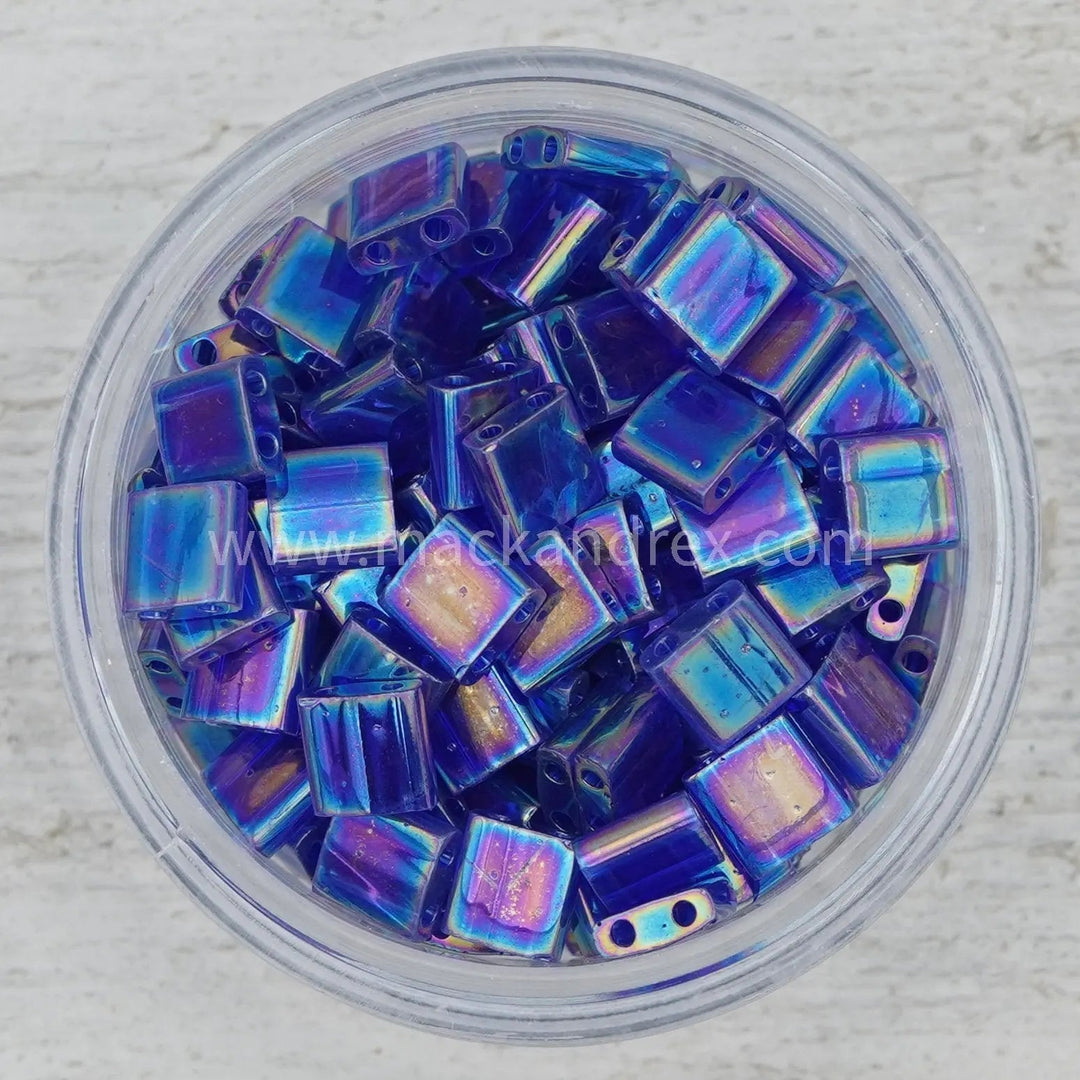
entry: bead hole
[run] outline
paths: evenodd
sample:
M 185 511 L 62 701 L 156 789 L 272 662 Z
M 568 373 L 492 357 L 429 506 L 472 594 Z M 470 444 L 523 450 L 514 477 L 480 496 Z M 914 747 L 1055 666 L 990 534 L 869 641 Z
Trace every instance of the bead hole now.
M 250 397 L 261 397 L 268 390 L 268 384 L 264 375 L 259 371 L 252 369 L 248 369 L 244 375 L 244 382 Z
M 697 917 L 697 909 L 693 902 L 685 899 L 677 900 L 672 909 L 672 917 L 676 924 L 681 927 L 687 927 L 693 924 Z
M 581 774 L 581 780 L 587 786 L 597 790 L 602 790 L 604 786 L 603 778 L 595 771 L 591 769 L 584 769 Z
M 612 942 L 619 948 L 630 948 L 636 942 L 636 931 L 632 923 L 626 919 L 617 919 L 612 923 L 609 931 Z
M 494 254 L 496 246 L 494 238 L 490 235 L 486 233 L 479 233 L 471 238 L 471 245 L 475 253 L 481 257 L 487 257 Z
M 529 408 L 536 409 L 543 407 L 553 400 L 553 395 L 551 391 L 546 390 L 542 390 L 532 394 L 526 399 L 526 403 Z
M 517 135 L 512 138 L 507 154 L 508 160 L 512 163 L 519 163 L 522 159 L 524 147 L 524 141 L 522 135 Z
M 486 440 L 494 439 L 502 433 L 503 429 L 501 425 L 495 424 L 491 424 L 482 428 L 479 433 L 479 438 Z
M 152 659 L 146 662 L 146 666 L 148 670 L 154 673 L 164 675 L 176 675 L 171 665 L 160 659 Z
M 567 350 L 572 348 L 575 342 L 575 335 L 573 330 L 566 322 L 558 322 L 555 326 L 552 333 L 555 343 L 560 350 Z
M 929 658 L 921 650 L 915 649 L 911 649 L 905 654 L 901 660 L 901 664 L 906 671 L 914 675 L 919 675 L 924 674 L 928 671 L 930 664 Z
M 194 342 L 192 350 L 193 358 L 196 364 L 200 366 L 208 366 L 213 364 L 217 359 L 218 351 L 213 341 L 206 338 L 200 338 Z
M 446 243 L 452 235 L 453 231 L 450 221 L 444 217 L 436 216 L 425 220 L 421 227 L 421 234 L 428 243 L 435 245 Z
M 558 155 L 559 149 L 559 140 L 553 135 L 548 135 L 543 144 L 542 156 L 544 163 L 549 164 L 553 163 Z
M 899 622 L 903 617 L 905 610 L 905 605 L 901 602 L 892 598 L 887 598 L 880 601 L 877 610 L 878 617 L 885 623 L 892 624 Z
M 265 460 L 270 460 L 278 455 L 280 447 L 278 439 L 272 434 L 264 432 L 258 435 L 256 439 L 256 444 L 259 455 Z
M 390 261 L 391 257 L 391 251 L 389 245 L 382 241 L 375 240 L 370 242 L 365 246 L 364 253 L 364 257 L 367 261 L 376 265 L 384 265 Z

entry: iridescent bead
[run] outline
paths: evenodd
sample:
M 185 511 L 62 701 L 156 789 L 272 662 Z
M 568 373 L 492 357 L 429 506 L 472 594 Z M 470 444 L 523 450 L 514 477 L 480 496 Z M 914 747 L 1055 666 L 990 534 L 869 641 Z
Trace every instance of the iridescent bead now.
M 706 928 L 717 920 L 717 907 L 709 892 L 703 889 L 692 889 L 643 904 L 600 920 L 591 933 L 597 954 L 608 959 L 648 952 L 683 939 Z
M 824 440 L 821 446 L 822 462 L 821 489 L 825 511 L 846 536 L 849 552 L 880 559 L 904 555 L 915 555 L 953 546 L 960 537 L 959 522 L 949 448 L 945 433 L 937 428 L 876 434 Z
M 667 248 L 634 283 L 631 297 L 654 319 L 689 342 L 691 355 L 706 371 L 719 373 L 770 314 L 796 279 L 771 249 L 750 230 L 739 223 L 716 201 L 707 201 L 697 210 Z
M 892 370 L 869 344 L 854 337 L 820 380 L 788 417 L 788 448 L 801 464 L 812 466 L 817 462 L 821 442 L 824 438 L 870 432 L 886 432 L 923 426 L 932 421 L 932 411 L 905 382 Z
M 137 648 L 137 655 L 156 693 L 170 716 L 175 718 L 180 716 L 188 677 L 186 672 L 180 668 L 165 631 L 166 621 L 154 619 L 144 623 Z
M 174 355 L 178 368 L 183 372 L 190 372 L 216 363 L 240 358 L 249 355 L 262 355 L 269 351 L 266 342 L 249 333 L 238 322 L 230 321 L 183 340 L 174 347 Z
M 873 305 L 862 286 L 856 282 L 850 281 L 829 290 L 828 296 L 842 303 L 855 314 L 853 333 L 876 349 L 886 362 L 905 382 L 914 383 L 916 376 L 915 368 L 896 336 L 877 308 Z
M 832 298 L 817 293 L 796 289 L 788 294 L 765 323 L 724 369 L 723 377 L 746 392 L 760 405 L 785 416 L 817 378 L 842 334 L 852 326 L 854 319 L 849 309 Z
M 496 666 L 473 682 L 458 685 L 443 701 L 441 706 L 428 720 L 436 768 L 447 790 L 458 793 L 473 786 L 506 764 L 530 750 L 540 742 L 543 729 L 532 714 L 527 702 L 510 684 Z
M 579 839 L 575 845 L 577 862 L 583 876 L 606 912 L 616 913 L 692 888 L 706 888 L 717 904 L 732 908 L 752 895 L 742 871 L 722 847 L 688 796 L 682 791 Z
M 917 602 L 926 572 L 928 560 L 925 556 L 890 560 L 880 566 L 889 579 L 889 590 L 871 606 L 867 612 L 866 631 L 875 639 L 885 642 L 897 642 L 903 637 Z
M 231 480 L 205 483 L 183 484 L 132 491 L 128 496 L 128 536 L 123 611 L 146 618 L 197 618 L 237 611 L 243 604 L 244 552 L 249 536 L 248 498 L 245 488 Z
M 456 243 L 468 230 L 468 206 L 465 190 L 466 153 L 457 143 L 445 143 L 391 162 L 356 178 L 350 187 L 349 257 L 356 268 L 366 274 L 416 262 Z
M 457 514 L 447 514 L 423 540 L 384 590 L 381 605 L 418 641 L 431 651 L 456 677 L 479 673 L 505 652 L 526 627 L 544 599 L 544 593 L 532 580 L 500 557 L 481 532 L 474 532 Z
M 509 774 L 509 770 L 504 770 L 487 777 L 464 792 L 462 797 L 468 810 L 486 817 L 542 832 L 542 811 L 537 795 L 515 777 Z
M 289 488 L 285 494 L 271 494 L 268 500 L 268 516 L 273 567 L 278 572 L 330 571 L 348 566 L 390 563 L 396 562 L 397 544 L 387 444 L 373 443 L 367 445 L 323 448 L 292 452 L 285 457 Z
M 811 681 L 790 701 L 791 716 L 838 776 L 855 788 L 869 787 L 883 779 L 898 757 L 918 717 L 918 704 L 861 633 L 850 626 L 844 628 Z
M 277 231 L 254 252 L 246 260 L 219 299 L 219 306 L 228 319 L 233 320 L 251 286 L 274 252 L 287 225 Z
M 812 673 L 785 635 L 747 591 L 742 583 L 734 580 L 723 585 L 675 619 L 642 654 L 641 665 L 674 704 L 703 742 L 719 750 L 731 745 L 756 724 L 780 709 L 810 678 Z
M 374 681 L 339 684 L 332 689 L 299 697 L 297 702 L 315 812 L 325 816 L 360 814 L 388 814 L 409 813 L 432 808 L 438 802 L 421 681 L 402 679 L 389 682 Z
M 847 564 L 818 556 L 804 565 L 780 565 L 758 574 L 751 586 L 765 609 L 774 617 L 797 645 L 819 638 L 823 632 L 836 628 L 863 613 L 888 590 L 888 578 L 877 565 L 865 563 Z
M 378 609 L 381 592 L 394 572 L 391 568 L 379 566 L 356 568 L 340 572 L 317 585 L 314 592 L 320 606 L 340 629 L 355 609 L 361 606 Z
M 671 156 L 667 151 L 626 141 L 594 136 L 561 128 L 532 126 L 515 130 L 504 137 L 502 147 L 503 159 L 511 168 L 554 171 L 568 178 L 600 176 L 605 178 L 662 181 L 668 178 L 673 166 Z
M 550 730 L 555 730 L 567 721 L 576 708 L 584 701 L 592 686 L 592 679 L 590 673 L 579 668 L 567 671 L 544 684 L 542 688 L 529 695 L 528 699 L 536 712 L 542 717 Z
M 555 960 L 561 950 L 567 927 L 565 910 L 574 872 L 574 853 L 566 841 L 474 814 L 467 825 L 460 864 L 446 912 L 445 926 L 448 933 L 495 951 L 539 959 Z
M 557 360 L 557 352 L 554 344 L 550 339 L 543 313 L 529 315 L 515 322 L 502 333 L 489 351 L 478 359 L 483 363 L 496 363 L 506 361 L 520 361 L 534 363 L 541 372 L 541 382 L 562 383 L 564 377 Z
M 310 826 L 314 815 L 303 748 L 299 740 L 286 735 L 261 731 L 249 731 L 241 734 L 206 768 L 205 779 L 209 790 L 246 839 L 262 854 L 269 856 L 304 833 Z
M 151 395 L 164 471 L 171 484 L 216 480 L 234 480 L 257 489 L 277 490 L 283 484 L 285 464 L 280 441 L 280 422 L 265 363 L 259 357 L 245 356 L 154 383 Z
M 428 938 L 438 919 L 453 880 L 461 842 L 461 833 L 438 814 L 422 812 L 400 817 L 365 815 L 331 819 L 312 882 L 316 890 L 384 925 L 413 937 Z
M 703 512 L 711 515 L 746 484 L 781 448 L 784 427 L 779 419 L 696 369 L 684 368 L 674 374 L 644 400 L 612 438 L 612 449 L 615 456 L 664 488 L 682 497 Z
M 292 612 L 292 621 L 285 628 L 242 649 L 223 656 L 214 662 L 195 669 L 188 678 L 182 713 L 185 719 L 292 734 L 299 733 L 299 719 L 296 707 L 297 694 L 303 692 L 313 673 L 319 633 L 318 618 L 316 612 L 299 609 Z
M 716 199 L 729 209 L 737 218 L 765 240 L 795 273 L 812 288 L 827 289 L 835 285 L 846 269 L 847 261 L 789 213 L 782 209 L 746 180 L 737 177 L 721 176 L 703 192 L 703 199 Z
M 614 610 L 616 603 L 613 596 L 608 600 L 597 590 L 583 566 L 585 558 L 576 555 L 558 533 L 550 532 L 525 549 L 532 575 L 548 593 L 547 601 L 509 649 L 505 658 L 505 670 L 518 689 L 531 694 L 572 667 L 614 633 L 619 625 Z
M 464 437 L 482 424 L 489 416 L 537 387 L 540 375 L 539 369 L 531 363 L 516 361 L 504 361 L 469 367 L 460 372 L 430 381 L 426 385 L 431 464 L 435 498 L 442 510 L 459 510 L 478 505 L 481 500 L 473 475 L 472 464 L 462 445 Z
M 685 537 L 690 557 L 706 584 L 739 571 L 776 565 L 779 559 L 794 563 L 803 562 L 820 544 L 821 532 L 816 514 L 801 485 L 799 473 L 786 454 L 779 453 L 757 473 L 743 489 L 713 515 L 706 515 L 685 503 L 674 501 L 674 512 Z
M 726 841 L 759 890 L 771 887 L 790 871 L 796 858 L 815 842 L 849 817 L 853 809 L 847 793 L 835 780 L 789 718 L 781 714 L 684 780 L 689 793 L 721 837 Z
M 172 726 L 180 746 L 196 770 L 203 774 L 232 744 L 236 738 L 236 732 L 228 727 L 181 719 L 178 717 L 173 720 Z
M 472 462 L 474 475 L 484 503 L 493 522 L 502 523 L 514 538 L 560 527 L 605 497 L 603 482 L 582 431 L 577 413 L 564 386 L 546 385 L 500 410 L 462 440 Z
M 904 635 L 893 654 L 891 664 L 893 670 L 916 699 L 921 701 L 925 695 L 939 658 L 949 613 L 951 591 L 943 556 L 939 554 L 929 558 L 923 585 Z

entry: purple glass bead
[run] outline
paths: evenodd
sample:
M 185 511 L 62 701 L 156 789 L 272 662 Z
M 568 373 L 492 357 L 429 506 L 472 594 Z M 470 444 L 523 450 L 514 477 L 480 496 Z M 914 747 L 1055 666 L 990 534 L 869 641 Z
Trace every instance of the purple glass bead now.
M 790 563 L 802 563 L 820 544 L 821 532 L 816 515 L 802 488 L 798 472 L 786 454 L 780 452 L 756 474 L 742 491 L 713 515 L 707 515 L 684 503 L 674 501 L 674 512 L 686 538 L 689 553 L 703 580 L 708 583 L 725 575 L 758 567 L 774 566 L 780 560 Z
M 608 600 L 596 589 L 583 565 L 587 557 L 575 555 L 560 534 L 549 532 L 525 549 L 531 573 L 549 595 L 547 601 L 509 649 L 505 659 L 505 670 L 518 689 L 526 693 L 533 693 L 572 667 L 616 632 L 619 624 L 614 611 L 618 604 L 612 595 Z
M 387 444 L 373 443 L 365 445 L 323 448 L 293 452 L 285 456 L 289 490 L 284 494 L 272 493 L 268 499 L 268 516 L 273 567 L 278 572 L 331 571 L 353 565 L 396 563 L 397 543 Z
M 755 578 L 752 587 L 763 607 L 784 629 L 797 645 L 805 644 L 820 637 L 823 632 L 838 627 L 860 615 L 888 590 L 888 578 L 878 565 L 861 563 L 845 564 L 818 557 L 804 565 L 781 565 L 763 572 Z
M 578 840 L 575 846 L 578 867 L 605 912 L 614 914 L 692 888 L 706 888 L 716 903 L 731 908 L 752 896 L 743 873 L 707 826 L 700 813 L 685 793 L 679 792 Z
M 926 573 L 928 559 L 924 557 L 889 560 L 881 566 L 889 580 L 889 589 L 867 611 L 866 632 L 879 641 L 893 643 L 902 639 L 915 608 Z
M 537 366 L 541 373 L 541 382 L 562 383 L 564 376 L 558 363 L 555 345 L 550 339 L 543 313 L 528 316 L 515 322 L 504 331 L 489 351 L 478 361 L 484 363 L 495 363 L 503 361 L 531 362 Z
M 521 827 L 537 830 L 542 818 L 542 810 L 535 794 L 504 770 L 488 777 L 464 792 L 462 797 L 468 810 L 474 813 Z
M 280 442 L 280 422 L 265 363 L 260 357 L 246 356 L 156 382 L 150 390 L 165 474 L 171 484 L 216 480 L 233 480 L 261 489 L 277 490 L 284 480 L 285 465 Z
M 770 619 L 739 581 L 727 582 L 675 619 L 642 653 L 641 664 L 663 693 L 671 699 L 703 743 L 720 751 L 740 738 L 748 730 L 783 706 L 811 677 L 811 671 L 776 624 Z
M 685 359 L 685 351 L 675 346 L 620 292 L 609 291 L 554 308 L 543 315 L 549 341 L 553 344 L 562 381 L 571 392 L 587 429 L 630 412 L 642 398 L 668 377 Z
M 328 687 L 360 681 L 393 681 L 402 678 L 421 681 L 428 713 L 436 708 L 450 688 L 451 679 L 435 656 L 425 651 L 407 634 L 378 609 L 359 604 L 351 609 L 319 670 L 318 682 L 321 687 Z
M 382 607 L 459 679 L 467 673 L 478 674 L 502 654 L 521 633 L 543 601 L 544 593 L 526 575 L 503 560 L 482 533 L 474 532 L 456 513 L 444 516 L 389 583 L 382 596 Z
M 249 333 L 238 322 L 230 321 L 179 342 L 173 350 L 177 365 L 182 372 L 189 372 L 214 364 L 253 355 L 263 355 L 269 351 L 266 342 Z
M 277 231 L 254 252 L 249 256 L 219 299 L 219 306 L 228 319 L 233 320 L 242 304 L 245 297 L 262 269 L 272 256 L 287 226 Z
M 723 377 L 749 394 L 757 404 L 785 416 L 821 373 L 833 347 L 855 321 L 851 311 L 836 300 L 818 293 L 795 289 L 783 299 L 774 312 L 724 370 Z
M 719 203 L 709 200 L 696 211 L 670 245 L 636 281 L 630 296 L 653 318 L 688 341 L 693 359 L 710 373 L 720 372 L 773 310 L 795 280 L 792 274 L 764 242 L 734 219 Z
M 717 179 L 704 191 L 703 198 L 719 200 L 738 219 L 766 241 L 795 273 L 813 289 L 827 289 L 835 285 L 846 269 L 846 260 L 812 233 L 801 223 L 760 192 L 755 186 L 740 178 L 725 176 Z
M 461 859 L 445 918 L 445 929 L 452 935 L 499 952 L 546 960 L 556 959 L 562 947 L 567 925 L 566 906 L 574 875 L 574 855 L 566 841 L 473 814 L 467 825 Z
M 503 766 L 539 744 L 543 729 L 531 712 L 528 704 L 495 666 L 474 682 L 458 685 L 443 701 L 441 707 L 428 719 L 435 764 L 446 789 L 455 794 L 473 786 Z
M 555 730 L 568 720 L 573 711 L 583 702 L 592 687 L 593 681 L 589 672 L 581 668 L 567 671 L 546 683 L 543 688 L 529 695 L 528 699 L 535 710 L 543 719 L 549 730 Z
M 827 295 L 845 305 L 855 315 L 854 334 L 869 343 L 883 358 L 888 365 L 907 383 L 914 383 L 916 376 L 914 365 L 884 318 L 870 300 L 862 286 L 856 282 L 850 281 L 831 289 Z
M 332 818 L 325 837 L 313 881 L 316 890 L 386 926 L 412 937 L 429 938 L 446 900 L 453 878 L 461 843 L 461 833 L 437 813 L 423 812 L 400 817 L 366 815 Z
M 643 953 L 671 944 L 704 929 L 717 920 L 717 907 L 709 893 L 703 889 L 690 889 L 670 896 L 651 901 L 600 920 L 592 931 L 596 954 L 608 958 Z
M 880 559 L 904 555 L 916 555 L 955 545 L 960 533 L 949 446 L 944 432 L 936 428 L 828 439 L 821 444 L 822 462 L 821 492 L 826 513 L 844 531 L 850 553 Z
M 462 440 L 472 462 L 476 482 L 492 521 L 503 526 L 514 538 L 539 533 L 565 524 L 604 497 L 603 480 L 585 440 L 577 414 L 564 386 L 546 385 L 500 410 Z
M 712 514 L 746 484 L 780 450 L 784 429 L 781 420 L 694 368 L 684 368 L 674 374 L 644 400 L 612 438 L 612 449 L 615 456 L 664 488 L 675 493 L 705 513 Z
M 892 766 L 911 733 L 919 712 L 916 702 L 859 630 L 845 626 L 812 680 L 790 701 L 791 716 L 837 775 L 855 788 L 864 788 L 880 782 Z
M 442 510 L 458 510 L 480 505 L 480 495 L 473 477 L 472 464 L 462 445 L 463 438 L 493 414 L 538 386 L 540 370 L 529 362 L 503 361 L 469 367 L 458 373 L 428 382 L 426 387 L 430 442 L 430 452 L 435 498 Z
M 385 682 L 359 682 L 338 685 L 297 699 L 311 785 L 311 797 L 315 812 L 323 816 L 408 813 L 432 808 L 438 802 L 427 726 L 422 683 L 414 678 Z
M 241 733 L 207 768 L 205 775 L 207 786 L 223 809 L 252 845 L 264 855 L 269 856 L 304 833 L 310 826 L 314 815 L 303 748 L 299 740 L 286 735 L 261 731 L 249 731 Z
M 317 613 L 299 608 L 293 612 L 291 623 L 278 632 L 222 657 L 213 663 L 196 668 L 189 677 L 182 712 L 183 718 L 209 723 L 295 734 L 300 730 L 295 698 L 306 688 L 313 673 L 319 630 Z
M 620 180 L 664 181 L 674 167 L 670 154 L 664 150 L 620 140 L 604 138 L 560 128 L 533 126 L 516 130 L 505 136 L 502 147 L 503 159 L 511 168 L 555 171 L 565 176 L 601 177 Z
M 205 483 L 176 485 L 133 491 L 128 496 L 129 517 L 123 611 L 147 618 L 197 618 L 237 611 L 243 603 L 244 551 L 250 529 L 247 492 L 241 485 L 229 480 Z
M 770 888 L 791 869 L 794 859 L 825 834 L 848 818 L 853 808 L 845 791 L 834 779 L 788 717 L 781 714 L 684 780 L 687 789 L 718 834 L 726 840 L 758 889 Z
M 612 216 L 587 196 L 561 183 L 553 185 L 518 238 L 512 253 L 483 272 L 482 279 L 494 292 L 530 311 L 542 311 L 556 301 L 574 274 L 586 260 L 598 259 L 612 227 Z
M 817 462 L 820 442 L 825 438 L 871 432 L 886 432 L 923 426 L 932 421 L 931 410 L 866 341 L 853 338 L 823 377 L 791 413 L 788 420 L 788 447 L 800 464 L 812 466 Z
M 615 457 L 609 439 L 601 442 L 594 448 L 594 455 L 605 481 L 606 492 L 610 497 L 623 499 L 632 528 L 657 536 L 663 535 L 675 527 L 676 520 L 672 502 L 664 489 Z
M 414 263 L 454 244 L 464 236 L 469 227 L 465 180 L 467 154 L 456 143 L 445 143 L 397 160 L 357 177 L 352 183 L 350 191 L 349 236 L 349 257 L 356 268 L 365 274 L 378 273 L 388 268 Z
M 196 619 L 168 619 L 163 626 L 179 665 L 188 670 L 213 662 L 225 654 L 237 651 L 279 630 L 291 621 L 292 614 L 268 565 L 265 553 L 256 531 L 252 529 L 247 536 L 252 540 L 245 566 L 242 604 L 237 611 L 223 615 Z

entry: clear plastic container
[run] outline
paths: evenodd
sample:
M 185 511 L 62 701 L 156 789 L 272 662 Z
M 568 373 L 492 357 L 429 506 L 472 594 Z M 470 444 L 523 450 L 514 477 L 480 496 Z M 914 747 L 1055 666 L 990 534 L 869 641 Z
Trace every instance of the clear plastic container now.
M 96 326 L 70 395 L 58 442 L 49 521 L 50 599 L 61 666 L 75 714 L 116 795 L 160 860 L 211 914 L 273 961 L 320 987 L 390 1018 L 445 1032 L 494 1040 L 559 1043 L 616 1038 L 676 1025 L 764 994 L 831 953 L 907 888 L 957 822 L 987 773 L 1017 697 L 1029 646 L 1038 551 L 1032 453 L 1015 385 L 995 332 L 962 273 L 940 242 L 883 183 L 807 125 L 734 87 L 682 68 L 615 54 L 557 49 L 460 54 L 380 75 L 325 98 L 267 130 L 221 166 L 185 200 L 139 255 Z M 210 798 L 155 698 L 135 656 L 137 627 L 118 613 L 125 482 L 152 453 L 148 385 L 173 370 L 173 342 L 216 321 L 216 299 L 246 255 L 292 214 L 320 215 L 353 175 L 407 152 L 452 137 L 471 151 L 495 148 L 505 131 L 536 121 L 561 124 L 669 147 L 699 184 L 724 171 L 753 179 L 850 258 L 854 272 L 900 336 L 919 371 L 919 385 L 951 435 L 965 542 L 952 556 L 946 661 L 936 669 L 918 734 L 893 772 L 861 805 L 854 819 L 815 850 L 791 883 L 730 921 L 668 948 L 615 961 L 539 966 L 503 958 L 470 956 L 392 938 L 313 895 L 298 865 L 251 852 Z

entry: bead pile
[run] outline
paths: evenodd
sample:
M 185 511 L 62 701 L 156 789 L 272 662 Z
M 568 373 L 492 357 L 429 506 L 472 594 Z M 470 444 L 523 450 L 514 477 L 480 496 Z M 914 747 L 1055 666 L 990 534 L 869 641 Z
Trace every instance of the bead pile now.
M 723 176 L 698 193 L 668 151 L 556 128 L 531 127 L 507 134 L 500 152 L 473 156 L 449 142 L 358 176 L 320 224 L 292 219 L 247 259 L 219 301 L 228 321 L 176 345 L 177 374 L 151 387 L 159 455 L 129 483 L 123 611 L 140 619 L 139 661 L 220 810 L 258 853 L 296 860 L 319 896 L 385 930 L 441 948 L 548 960 L 621 957 L 696 935 L 790 879 L 810 847 L 854 815 L 859 793 L 883 780 L 911 738 L 938 654 L 950 584 L 942 552 L 960 539 L 949 451 L 902 346 L 837 252 L 751 183 Z

